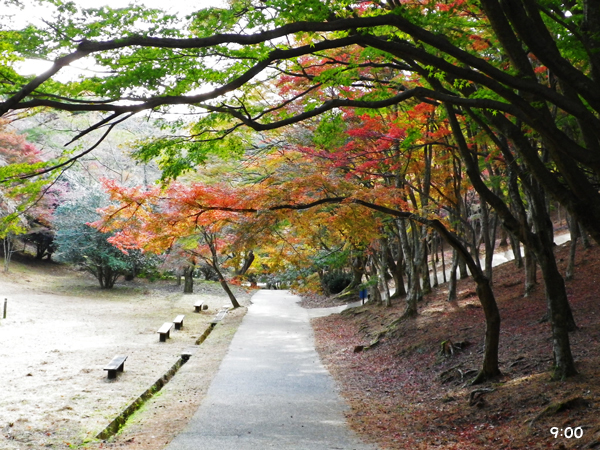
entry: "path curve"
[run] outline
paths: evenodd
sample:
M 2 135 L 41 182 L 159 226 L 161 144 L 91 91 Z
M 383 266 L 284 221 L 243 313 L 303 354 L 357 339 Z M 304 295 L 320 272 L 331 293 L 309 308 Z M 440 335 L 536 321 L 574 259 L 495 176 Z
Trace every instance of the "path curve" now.
M 299 298 L 286 291 L 272 291 L 262 290 L 253 295 L 252 302 L 208 391 L 205 399 L 185 430 L 173 440 L 166 450 L 259 450 L 271 448 L 286 450 L 320 450 L 333 449 L 356 450 L 376 450 L 375 446 L 362 443 L 348 427 L 344 415 L 347 406 L 338 393 L 335 382 L 322 364 L 316 351 L 308 311 L 298 305 Z

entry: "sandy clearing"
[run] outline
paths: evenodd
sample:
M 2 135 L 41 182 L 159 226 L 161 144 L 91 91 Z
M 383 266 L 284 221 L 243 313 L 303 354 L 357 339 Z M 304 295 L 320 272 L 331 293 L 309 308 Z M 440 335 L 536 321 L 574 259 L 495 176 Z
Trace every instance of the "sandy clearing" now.
M 173 284 L 140 282 L 120 284 L 114 291 L 101 291 L 90 277 L 55 265 L 41 266 L 36 269 L 15 262 L 9 274 L 0 274 L 0 302 L 8 297 L 8 317 L 0 322 L 0 392 L 0 449 L 49 448 L 67 448 L 71 445 L 77 446 L 91 439 L 109 423 L 119 412 L 173 366 L 183 349 L 193 344 L 204 331 L 218 310 L 229 302 L 217 284 L 204 284 L 196 288 L 197 294 L 183 296 Z M 179 314 L 186 314 L 183 329 L 171 332 L 171 338 L 165 343 L 160 343 L 156 332 L 162 323 L 171 321 Z M 116 353 L 128 355 L 124 373 L 109 381 L 103 368 Z M 210 308 L 202 313 L 194 313 L 193 303 L 201 297 Z M 218 368 L 219 360 L 211 362 L 212 371 Z M 242 294 L 243 301 L 247 303 L 250 295 Z M 244 315 L 241 310 L 231 317 Z

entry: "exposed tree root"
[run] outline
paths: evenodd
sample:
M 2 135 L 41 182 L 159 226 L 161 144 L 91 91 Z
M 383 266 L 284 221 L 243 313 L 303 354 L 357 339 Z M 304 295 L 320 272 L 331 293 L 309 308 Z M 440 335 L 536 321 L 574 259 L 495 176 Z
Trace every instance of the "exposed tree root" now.
M 590 406 L 590 402 L 586 400 L 581 397 L 574 397 L 567 400 L 561 402 L 557 402 L 550 405 L 544 409 L 539 413 L 530 421 L 529 426 L 531 427 L 536 421 L 542 417 L 547 416 L 551 416 L 556 414 L 562 411 L 581 408 L 586 408 Z
M 485 406 L 485 401 L 483 397 L 485 394 L 490 393 L 496 390 L 492 388 L 479 388 L 481 389 L 476 389 L 470 392 L 469 397 L 469 405 L 472 406 L 482 407 Z
M 470 345 L 471 342 L 465 341 L 454 343 L 449 339 L 442 341 L 440 347 L 439 356 L 447 357 L 451 357 L 458 351 L 462 350 Z
M 497 372 L 491 373 L 487 373 L 483 370 L 477 374 L 477 375 L 470 383 L 471 385 L 475 385 L 483 383 L 488 381 L 492 381 L 498 379 L 503 374 L 498 370 Z

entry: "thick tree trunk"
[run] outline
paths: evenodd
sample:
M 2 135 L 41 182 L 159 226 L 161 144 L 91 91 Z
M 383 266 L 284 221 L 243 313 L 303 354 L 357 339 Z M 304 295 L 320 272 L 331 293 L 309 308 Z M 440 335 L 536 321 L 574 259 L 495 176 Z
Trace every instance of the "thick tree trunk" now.
M 337 297 L 343 297 L 351 295 L 355 295 L 360 286 L 362 282 L 363 275 L 365 274 L 365 258 L 361 255 L 360 255 L 353 258 L 351 263 L 352 273 L 352 279 L 349 285 L 344 288 L 343 291 L 338 294 Z
M 378 286 L 379 282 L 379 279 L 377 267 L 372 259 L 370 265 L 370 269 L 369 286 L 370 284 L 369 293 L 369 303 L 378 305 L 382 303 L 382 299 L 381 292 Z
M 484 358 L 481 370 L 471 384 L 477 384 L 501 375 L 499 368 L 499 358 L 498 354 L 501 319 L 493 291 L 489 281 L 481 274 L 475 274 L 474 278 L 477 284 L 476 291 L 484 312 L 486 319 L 486 328 L 484 346 Z
M 568 301 L 564 281 L 556 265 L 555 259 L 552 251 L 552 247 L 548 248 L 540 248 L 541 252 L 546 253 L 546 257 L 539 258 L 546 289 L 546 294 L 548 305 L 548 314 L 552 329 L 553 354 L 554 358 L 554 372 L 552 378 L 556 380 L 562 380 L 577 373 L 570 347 L 569 332 L 573 329 L 575 325 L 571 310 Z
M 501 320 L 499 311 L 491 285 L 479 266 L 470 254 L 455 236 L 448 232 L 438 220 L 429 221 L 429 225 L 434 227 L 440 234 L 453 248 L 459 258 L 465 262 L 472 274 L 473 279 L 476 283 L 476 291 L 484 313 L 486 326 L 484 348 L 484 358 L 482 364 L 481 370 L 471 384 L 477 384 L 497 377 L 501 375 L 499 367 L 499 359 L 498 355 Z
M 405 285 L 404 276 L 404 256 L 401 248 L 397 248 L 398 259 L 396 262 L 388 245 L 388 259 L 387 263 L 390 268 L 391 274 L 394 280 L 395 290 L 390 299 L 394 299 L 406 296 L 407 293 Z

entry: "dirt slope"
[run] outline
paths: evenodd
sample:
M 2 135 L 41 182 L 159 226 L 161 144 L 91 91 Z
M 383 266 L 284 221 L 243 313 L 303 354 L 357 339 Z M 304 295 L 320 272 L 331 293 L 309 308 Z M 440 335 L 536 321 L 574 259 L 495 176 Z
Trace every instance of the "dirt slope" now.
M 446 303 L 446 286 L 427 296 L 420 306 L 420 316 L 390 329 L 391 322 L 401 315 L 404 305 L 398 300 L 392 308 L 372 306 L 355 309 L 348 313 L 314 320 L 317 345 L 322 358 L 341 386 L 342 392 L 351 405 L 349 420 L 354 429 L 385 449 L 571 449 L 600 448 L 600 250 L 595 246 L 589 250 L 578 250 L 575 279 L 567 284 L 569 297 L 579 329 L 571 335 L 572 348 L 580 374 L 564 382 L 550 382 L 552 351 L 549 324 L 538 321 L 547 312 L 543 286 L 539 286 L 532 296 L 523 299 L 524 274 L 510 262 L 495 270 L 495 290 L 502 317 L 500 358 L 503 377 L 494 383 L 472 386 L 467 383 L 481 363 L 484 332 L 483 314 L 475 295 L 473 282 L 466 280 L 459 284 L 459 301 L 455 304 Z M 453 355 L 440 356 L 441 343 L 448 340 L 464 343 L 464 350 L 456 349 Z M 564 270 L 568 248 L 559 246 L 556 251 Z M 355 346 L 371 344 L 379 336 L 379 344 L 369 350 L 355 353 Z M 562 429 L 563 435 L 556 438 L 549 432 L 553 426 Z M 568 435 L 576 429 L 581 438 L 564 438 L 566 427 Z

